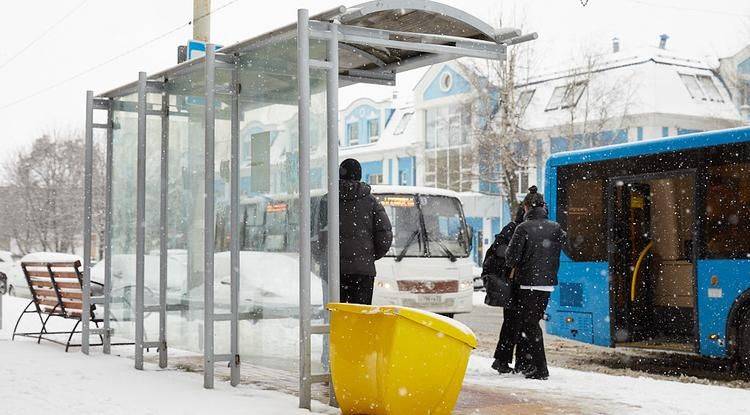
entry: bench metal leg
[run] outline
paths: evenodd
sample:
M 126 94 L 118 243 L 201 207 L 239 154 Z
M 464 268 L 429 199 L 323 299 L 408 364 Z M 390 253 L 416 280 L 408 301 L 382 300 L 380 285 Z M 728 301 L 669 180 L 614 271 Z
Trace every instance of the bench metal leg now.
M 41 330 L 40 330 L 37 343 L 40 344 L 42 337 L 42 335 L 46 333 L 46 324 L 57 308 L 57 304 L 43 321 Z
M 14 327 L 12 338 L 12 342 L 13 341 L 16 335 L 17 329 L 23 316 L 26 314 L 30 313 L 28 310 L 29 306 L 30 306 L 34 303 L 32 299 L 27 305 L 24 310 L 19 317 Z M 41 320 L 41 315 L 40 318 Z
M 76 330 L 81 323 L 81 320 L 77 320 L 75 325 L 70 334 L 66 343 L 66 347 L 65 352 L 68 352 L 68 350 L 71 344 L 70 343 L 71 340 L 73 336 L 76 332 Z

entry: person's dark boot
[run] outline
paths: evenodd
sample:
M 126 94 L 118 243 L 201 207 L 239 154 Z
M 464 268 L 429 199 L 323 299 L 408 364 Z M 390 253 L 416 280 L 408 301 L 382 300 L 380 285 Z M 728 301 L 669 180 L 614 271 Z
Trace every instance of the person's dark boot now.
M 492 369 L 496 370 L 499 374 L 504 374 L 511 373 L 514 371 L 513 370 L 507 363 L 502 361 L 498 359 L 495 359 L 491 366 L 493 368 Z
M 546 371 L 542 371 L 535 367 L 531 367 L 526 370 L 523 373 L 526 379 L 541 380 L 547 380 L 550 374 Z

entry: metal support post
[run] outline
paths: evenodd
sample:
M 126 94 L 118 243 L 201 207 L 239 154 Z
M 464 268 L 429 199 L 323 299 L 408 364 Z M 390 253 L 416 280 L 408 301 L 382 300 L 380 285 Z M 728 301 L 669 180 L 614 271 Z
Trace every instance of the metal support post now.
M 230 184 L 230 289 L 231 293 L 230 304 L 231 309 L 230 334 L 230 354 L 234 357 L 230 362 L 230 382 L 231 386 L 237 386 L 240 381 L 239 328 L 239 320 L 240 248 L 239 188 L 239 154 L 240 150 L 239 95 L 241 90 L 238 57 L 232 72 L 231 125 L 231 164 L 230 169 L 231 173 Z
M 339 185 L 338 181 L 339 173 L 338 146 L 339 148 L 338 123 L 339 55 L 336 24 L 331 23 L 332 37 L 328 40 L 327 59 L 334 69 L 327 72 L 327 132 L 328 182 L 328 233 L 328 242 L 329 298 L 330 302 L 338 302 L 340 298 L 339 269 L 339 204 L 329 202 L 339 200 Z
M 215 97 L 215 49 L 213 44 L 206 44 L 205 67 L 205 128 L 204 197 L 204 322 L 204 387 L 210 389 L 214 387 L 214 249 L 214 209 L 214 177 L 215 109 L 214 105 Z
M 113 138 L 114 116 L 113 102 L 110 98 L 107 113 L 106 146 L 106 163 L 105 204 L 105 218 L 104 275 L 104 286 L 103 293 L 104 299 L 103 310 L 104 314 L 103 319 L 104 336 L 103 347 L 103 354 L 111 354 L 111 351 L 110 311 L 111 299 L 112 239 L 112 178 L 113 156 Z
M 327 243 L 328 249 L 327 258 L 329 302 L 339 302 L 340 295 L 339 254 L 339 200 L 338 123 L 339 63 L 339 52 L 337 32 L 337 27 L 336 23 L 330 23 L 331 36 L 327 41 L 327 60 L 331 66 L 327 73 L 326 103 L 327 107 L 327 150 L 328 172 L 328 197 L 327 210 L 328 226 Z M 329 383 L 329 405 L 338 407 L 331 379 Z M 324 343 L 324 347 L 330 347 L 330 340 Z M 330 350 L 327 354 L 330 358 Z
M 93 166 L 93 91 L 87 91 L 86 96 L 86 118 L 84 168 L 84 215 L 83 242 L 84 246 L 83 261 L 82 307 L 81 319 L 82 329 L 81 353 L 85 354 L 89 354 L 90 288 L 91 248 L 92 214 L 92 188 Z
M 166 368 L 168 363 L 166 332 L 167 314 L 167 301 L 166 294 L 167 290 L 168 260 L 167 252 L 168 228 L 168 193 L 169 189 L 168 174 L 169 144 L 169 95 L 165 91 L 162 96 L 161 121 L 160 183 L 160 258 L 159 299 L 159 368 Z
M 138 116 L 137 155 L 137 176 L 136 222 L 136 284 L 135 307 L 135 369 L 143 370 L 144 350 L 144 281 L 145 231 L 145 190 L 146 156 L 146 103 L 147 77 L 145 72 L 139 72 L 137 105 Z
M 309 176 L 310 168 L 310 112 L 311 100 L 310 93 L 309 22 L 309 12 L 305 9 L 298 9 L 297 57 L 299 100 L 298 104 L 299 154 L 298 174 L 299 180 L 299 273 L 299 327 L 300 331 L 299 404 L 300 408 L 310 409 L 311 403 L 311 303 L 310 290 L 311 260 L 310 255 L 311 249 L 310 184 Z

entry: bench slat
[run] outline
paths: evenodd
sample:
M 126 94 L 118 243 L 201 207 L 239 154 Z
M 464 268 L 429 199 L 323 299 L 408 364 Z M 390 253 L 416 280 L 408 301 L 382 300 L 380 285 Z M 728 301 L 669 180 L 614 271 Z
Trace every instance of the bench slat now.
M 82 303 L 78 302 L 63 301 L 63 304 L 66 309 L 81 310 L 82 308 Z M 50 299 L 49 300 L 45 299 L 37 299 L 37 303 L 41 305 L 45 305 L 55 307 L 53 306 L 58 305 L 58 301 Z
M 76 289 L 81 290 L 81 285 L 77 282 L 57 282 L 58 289 L 59 288 Z M 54 286 L 50 280 L 45 281 L 35 280 L 31 281 L 32 286 L 37 287 L 47 287 L 54 288 Z

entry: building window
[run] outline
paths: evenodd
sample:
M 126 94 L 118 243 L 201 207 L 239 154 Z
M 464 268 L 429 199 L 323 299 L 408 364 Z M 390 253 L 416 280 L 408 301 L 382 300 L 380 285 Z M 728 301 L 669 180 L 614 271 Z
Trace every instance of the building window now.
M 407 128 L 410 121 L 414 114 L 415 113 L 405 113 L 402 117 L 393 133 L 395 135 L 399 135 L 403 134 L 406 129 Z
M 383 175 L 381 174 L 370 174 L 368 177 L 368 183 L 372 185 L 376 185 L 384 183 L 383 182 Z
M 518 114 L 523 114 L 530 103 L 536 90 L 527 90 L 521 92 L 517 100 L 517 104 L 516 105 Z
M 718 89 L 713 81 L 712 76 L 702 75 L 698 75 L 697 78 L 699 84 L 710 101 L 723 102 L 723 100 Z
M 693 99 L 708 100 L 718 102 L 723 102 L 723 99 L 711 76 L 705 75 L 697 75 L 679 74 L 680 77 Z
M 576 82 L 561 86 L 555 88 L 546 109 L 548 111 L 574 107 L 576 106 L 586 87 L 586 82 L 580 81 L 582 82 Z
M 368 136 L 369 142 L 377 142 L 379 138 L 380 131 L 379 130 L 379 119 L 371 119 L 366 122 L 367 124 Z
M 359 144 L 359 128 L 358 123 L 354 122 L 356 123 L 351 123 L 347 124 L 347 130 L 348 144 L 351 145 L 355 145 Z
M 451 105 L 427 109 L 425 113 L 426 120 L 425 155 L 426 159 L 425 168 L 425 185 L 452 190 L 460 192 L 471 191 L 472 181 L 472 157 L 468 131 L 470 120 L 468 105 Z
M 445 92 L 450 90 L 452 86 L 452 76 L 450 72 L 446 71 L 447 72 L 444 72 L 440 79 L 440 86 L 441 90 Z

